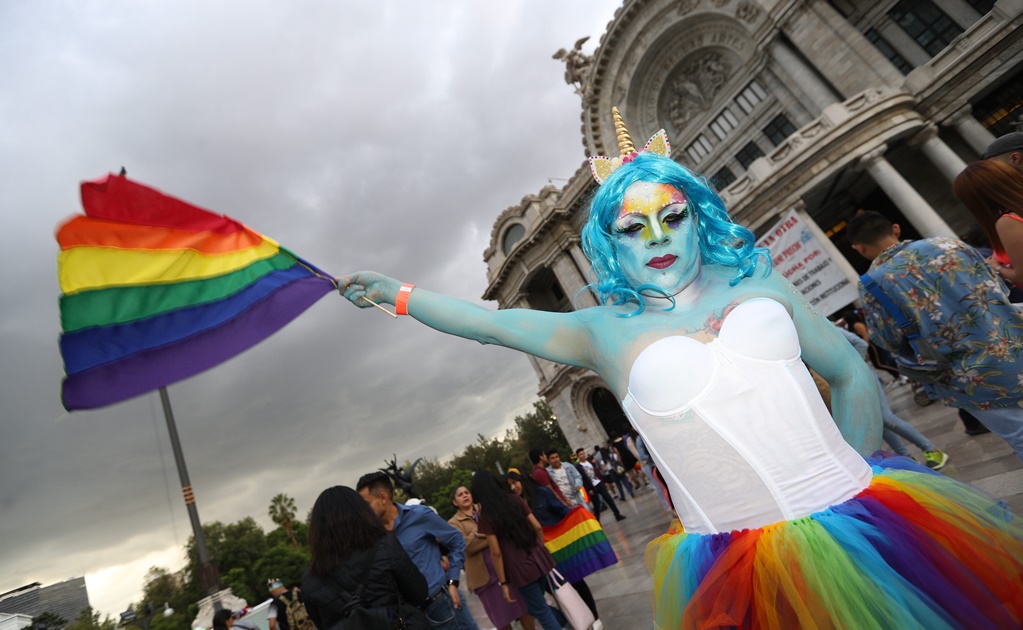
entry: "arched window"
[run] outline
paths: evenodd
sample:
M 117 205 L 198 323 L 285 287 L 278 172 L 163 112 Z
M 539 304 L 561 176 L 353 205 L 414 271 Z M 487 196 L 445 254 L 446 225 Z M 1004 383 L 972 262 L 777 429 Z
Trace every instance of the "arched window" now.
M 590 403 L 594 412 L 608 435 L 623 435 L 630 429 L 630 424 L 619 403 L 610 390 L 598 386 L 590 395 Z
M 528 303 L 532 309 L 553 312 L 569 312 L 573 310 L 571 299 L 565 293 L 555 275 L 549 268 L 544 267 L 537 270 L 531 277 L 524 287 Z
M 516 243 L 524 237 L 526 231 L 523 225 L 516 223 L 507 229 L 505 233 L 502 246 L 505 255 L 508 255 Z

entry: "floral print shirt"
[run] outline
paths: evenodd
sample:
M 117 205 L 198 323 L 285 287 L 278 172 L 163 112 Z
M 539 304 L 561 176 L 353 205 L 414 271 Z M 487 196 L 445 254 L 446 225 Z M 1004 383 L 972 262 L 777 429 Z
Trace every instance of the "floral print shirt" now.
M 1008 301 L 1005 285 L 993 272 L 979 253 L 971 247 L 955 239 L 937 237 L 914 241 L 903 241 L 883 251 L 872 263 L 869 273 L 894 303 L 919 327 L 921 336 L 952 361 L 952 374 L 946 381 L 923 385 L 930 396 L 952 407 L 988 409 L 1019 404 L 1023 399 L 1023 314 Z M 858 283 L 871 341 L 894 354 L 904 342 L 903 336 L 893 317 Z

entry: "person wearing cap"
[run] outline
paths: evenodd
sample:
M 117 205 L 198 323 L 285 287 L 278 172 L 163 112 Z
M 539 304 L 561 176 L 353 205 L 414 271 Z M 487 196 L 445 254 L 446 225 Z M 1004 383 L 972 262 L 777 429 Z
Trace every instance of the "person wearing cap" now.
M 1016 131 L 1001 136 L 994 140 L 987 148 L 981 157 L 984 160 L 995 160 L 1010 165 L 1023 175 L 1023 131 Z
M 287 614 L 287 610 L 288 600 L 297 597 L 297 594 L 291 593 L 289 598 L 288 590 L 280 579 L 276 578 L 270 578 L 266 584 L 272 600 L 268 608 L 267 615 L 268 624 L 270 630 L 292 630 L 288 621 Z

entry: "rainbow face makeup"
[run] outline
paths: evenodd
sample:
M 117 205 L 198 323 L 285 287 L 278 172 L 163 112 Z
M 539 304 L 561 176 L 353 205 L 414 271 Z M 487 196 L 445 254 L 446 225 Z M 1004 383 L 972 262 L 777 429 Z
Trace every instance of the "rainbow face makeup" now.
M 643 285 L 655 285 L 672 296 L 688 287 L 699 273 L 701 265 L 696 217 L 689 208 L 687 200 L 683 192 L 670 185 L 640 181 L 629 186 L 624 196 L 622 210 L 612 226 L 616 241 L 618 259 L 622 272 L 634 288 Z
M 646 239 L 651 237 L 650 227 L 657 222 L 659 213 L 669 205 L 687 205 L 687 199 L 683 193 L 669 184 L 662 184 L 642 182 L 637 182 L 627 189 L 623 200 L 622 209 L 616 222 L 616 226 L 622 231 Z M 628 215 L 638 215 L 646 218 L 645 227 L 637 234 L 635 228 L 629 229 L 633 224 L 628 224 Z

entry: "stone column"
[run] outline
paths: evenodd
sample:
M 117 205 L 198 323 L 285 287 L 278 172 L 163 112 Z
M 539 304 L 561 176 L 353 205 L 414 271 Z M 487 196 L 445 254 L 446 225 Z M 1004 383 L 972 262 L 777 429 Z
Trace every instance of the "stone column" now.
M 821 244 L 823 248 L 828 254 L 847 278 L 854 284 L 858 281 L 859 277 L 855 269 L 849 261 L 810 215 L 806 210 L 806 206 L 804 201 L 800 199 L 793 208 L 799 216 L 801 221 L 805 223 L 811 233 Z
M 777 63 L 782 71 L 790 75 L 800 90 L 810 98 L 816 109 L 813 115 L 817 115 L 827 106 L 840 101 L 841 97 L 832 90 L 820 77 L 814 68 L 809 65 L 781 38 L 777 38 L 770 44 L 770 54 Z
M 913 187 L 884 157 L 887 148 L 887 144 L 882 144 L 860 158 L 860 162 L 875 181 L 898 207 L 923 237 L 935 237 L 940 236 L 958 238 L 958 236 Z
M 983 126 L 972 114 L 972 106 L 966 103 L 949 119 L 950 123 L 967 143 L 981 156 L 987 148 L 995 139 L 994 135 Z
M 574 241 L 566 248 L 573 260 L 585 279 L 586 284 L 591 284 L 594 280 L 592 270 L 592 266 L 583 252 L 579 241 Z M 593 290 L 589 290 L 583 293 L 585 297 L 580 296 L 579 305 L 580 308 L 599 305 L 599 300 Z
M 574 311 L 592 305 L 586 298 L 584 289 L 586 282 L 572 258 L 570 253 L 563 250 L 558 252 L 552 261 L 550 267 L 572 305 Z
M 950 182 L 966 167 L 966 163 L 945 143 L 939 138 L 936 124 L 929 124 L 920 131 L 911 143 L 919 147 L 927 157 Z

